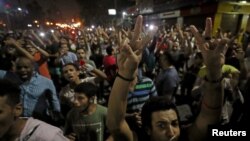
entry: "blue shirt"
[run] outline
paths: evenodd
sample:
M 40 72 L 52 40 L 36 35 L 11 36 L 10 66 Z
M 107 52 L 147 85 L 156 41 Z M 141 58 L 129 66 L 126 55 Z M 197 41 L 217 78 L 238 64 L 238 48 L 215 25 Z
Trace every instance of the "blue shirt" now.
M 173 96 L 175 89 L 178 87 L 180 80 L 177 70 L 176 71 L 175 67 L 172 66 L 166 69 L 167 70 L 162 70 L 158 75 L 156 79 L 156 88 L 159 96 Z
M 77 57 L 75 53 L 71 52 L 67 52 L 67 54 L 63 55 L 60 59 L 61 64 L 64 66 L 66 64 L 71 63 L 75 63 L 77 61 Z
M 60 112 L 60 104 L 57 96 L 55 87 L 52 81 L 42 76 L 37 73 L 34 73 L 30 81 L 24 82 L 20 85 L 21 92 L 20 99 L 21 97 L 21 102 L 23 105 L 23 116 L 26 117 L 31 117 L 33 113 L 45 114 L 45 113 L 49 106 L 48 103 L 49 105 L 48 99 L 45 94 L 47 93 L 51 94 L 51 102 L 50 102 L 53 109 L 53 111 L 57 111 Z M 6 78 L 5 76 L 7 73 L 7 71 L 0 70 L 0 78 Z

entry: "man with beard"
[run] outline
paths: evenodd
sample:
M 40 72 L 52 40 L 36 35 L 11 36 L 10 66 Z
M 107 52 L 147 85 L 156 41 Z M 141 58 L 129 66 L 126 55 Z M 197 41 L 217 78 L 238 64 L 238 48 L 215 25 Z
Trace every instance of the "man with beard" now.
M 85 82 L 76 86 L 74 90 L 75 92 L 75 106 L 68 114 L 66 120 L 65 130 L 65 134 L 68 138 L 72 140 L 87 141 L 104 141 L 105 137 L 105 128 L 106 122 L 107 108 L 95 103 L 95 99 L 97 92 L 97 87 L 93 84 L 89 82 Z
M 18 76 L 16 78 L 20 85 L 21 91 L 21 102 L 23 105 L 23 112 L 22 116 L 25 117 L 32 117 L 32 116 L 42 120 L 47 120 L 48 116 L 47 112 L 50 106 L 51 106 L 51 111 L 54 113 L 59 114 L 60 112 L 60 106 L 59 101 L 56 94 L 56 90 L 54 85 L 52 81 L 40 75 L 36 72 L 34 70 L 34 62 L 28 58 L 24 57 L 18 57 L 16 61 L 16 70 L 15 74 Z M 6 77 L 7 71 L 0 70 L 0 78 L 5 78 L 9 79 Z M 48 104 L 49 101 L 51 105 Z

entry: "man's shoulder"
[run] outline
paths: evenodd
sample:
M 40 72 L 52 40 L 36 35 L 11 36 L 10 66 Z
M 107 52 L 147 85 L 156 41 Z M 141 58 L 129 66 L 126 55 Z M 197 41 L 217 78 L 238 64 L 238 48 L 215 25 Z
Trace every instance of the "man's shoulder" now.
M 96 111 L 102 114 L 106 115 L 107 113 L 107 107 L 97 104 L 97 108 Z
M 145 76 L 141 76 L 143 77 L 140 77 L 140 82 L 152 82 L 153 84 L 153 80 L 150 78 Z
M 56 138 L 60 138 L 66 140 L 67 140 L 63 135 L 63 134 L 62 130 L 57 127 L 51 125 L 39 120 L 31 118 L 30 117 L 27 121 L 25 126 L 22 132 L 21 138 L 28 138 L 26 137 L 30 136 L 30 140 L 44 140 L 44 141 L 48 140 L 52 140 Z M 32 136 L 31 134 L 32 132 Z
M 38 126 L 37 128 L 37 132 L 42 130 L 46 130 L 49 129 L 53 131 L 54 130 L 60 131 L 61 130 L 57 127 L 51 125 L 47 123 L 37 119 L 31 118 L 29 118 L 25 126 L 27 126 L 27 128 L 33 128 L 37 126 Z
M 107 107 L 103 106 L 104 105 L 97 104 L 97 109 L 101 110 L 102 111 L 107 111 Z
M 38 80 L 40 82 L 52 83 L 52 80 L 48 79 L 48 78 L 43 76 L 36 72 L 33 76 L 32 80 L 33 79 Z
M 78 109 L 74 107 L 68 112 L 67 117 L 68 118 L 73 119 L 73 117 L 75 117 L 80 114 L 78 110 L 76 110 Z

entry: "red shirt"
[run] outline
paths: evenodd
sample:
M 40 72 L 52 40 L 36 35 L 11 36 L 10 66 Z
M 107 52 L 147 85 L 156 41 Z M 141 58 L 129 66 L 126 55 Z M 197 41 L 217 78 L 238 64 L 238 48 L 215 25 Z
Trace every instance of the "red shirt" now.
M 107 76 L 110 82 L 111 81 L 112 81 L 115 76 L 117 68 L 116 65 L 116 58 L 114 56 L 110 55 L 106 56 L 105 56 L 103 60 L 104 70 L 104 71 Z
M 47 79 L 51 79 L 51 78 L 48 67 L 47 62 L 46 60 L 42 60 L 41 54 L 39 53 L 37 53 L 33 56 L 35 60 L 38 64 L 39 66 L 39 73 L 43 76 L 49 78 Z
M 103 60 L 104 69 L 105 68 L 107 68 L 111 66 L 116 64 L 116 58 L 114 56 L 110 55 L 106 56 L 105 56 Z

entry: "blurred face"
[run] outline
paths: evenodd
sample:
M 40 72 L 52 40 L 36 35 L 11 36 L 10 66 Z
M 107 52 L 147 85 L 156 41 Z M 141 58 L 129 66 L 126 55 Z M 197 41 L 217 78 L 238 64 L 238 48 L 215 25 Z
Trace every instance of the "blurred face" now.
M 84 37 L 79 37 L 78 43 L 80 44 L 78 45 L 85 45 Z
M 84 50 L 82 49 L 78 49 L 76 52 L 77 58 L 80 59 L 85 59 L 86 58 L 86 54 Z
M 10 55 L 14 55 L 16 51 L 16 48 L 11 46 L 6 46 L 6 53 Z
M 36 48 L 35 48 L 30 45 L 26 45 L 26 50 L 32 55 L 33 55 L 37 52 Z
M 168 110 L 153 112 L 152 115 L 152 120 L 151 125 L 152 123 L 152 129 L 149 130 L 149 134 L 151 137 L 151 141 L 177 141 L 180 135 L 180 131 L 178 119 L 176 112 L 172 109 Z
M 159 59 L 159 63 L 160 67 L 163 67 L 166 63 L 166 59 L 164 55 L 165 54 L 160 54 Z
M 176 43 L 174 43 L 173 46 L 172 50 L 175 51 L 177 51 L 179 49 L 179 45 Z
M 67 52 L 69 49 L 67 44 L 61 44 L 60 49 L 59 50 L 61 54 L 63 54 L 67 53 Z
M 14 112 L 14 108 L 7 104 L 7 98 L 6 96 L 2 97 L 0 95 L 0 141 L 2 137 L 8 133 L 10 129 L 14 122 L 14 118 L 15 116 Z
M 66 39 L 62 38 L 60 40 L 61 45 L 62 44 L 67 44 L 68 42 Z
M 30 80 L 32 76 L 34 70 L 34 66 L 32 61 L 27 58 L 18 58 L 18 60 L 16 62 L 16 72 L 20 79 L 24 81 Z
M 64 78 L 70 82 L 74 82 L 79 79 L 78 74 L 79 76 L 79 71 L 77 71 L 75 67 L 71 65 L 67 65 L 63 67 L 63 74 Z
M 75 96 L 75 103 L 74 101 L 75 108 L 76 106 L 79 111 L 83 111 L 87 110 L 88 106 L 90 105 L 89 98 L 83 93 L 77 93 L 76 91 Z

